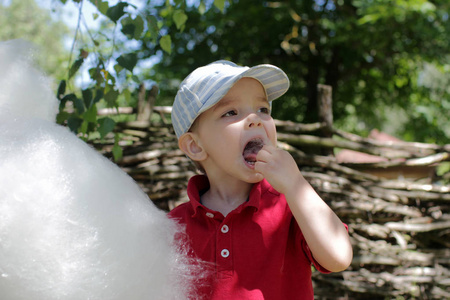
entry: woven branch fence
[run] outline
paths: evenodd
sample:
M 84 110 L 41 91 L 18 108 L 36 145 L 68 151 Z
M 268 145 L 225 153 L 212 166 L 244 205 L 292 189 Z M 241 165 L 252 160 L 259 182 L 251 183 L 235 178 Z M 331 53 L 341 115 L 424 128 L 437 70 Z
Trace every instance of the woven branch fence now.
M 333 128 L 329 114 L 320 123 L 304 124 L 276 120 L 278 135 L 278 145 L 292 154 L 304 176 L 341 219 L 348 225 L 354 251 L 354 260 L 346 271 L 324 275 L 314 271 L 313 277 L 316 299 L 450 299 L 450 189 L 448 172 L 438 177 L 435 171 L 437 164 L 450 160 L 450 145 L 441 146 L 430 144 L 402 142 L 383 142 L 350 134 Z M 140 111 L 136 121 L 117 124 L 115 131 L 121 133 L 127 142 L 123 147 L 123 157 L 117 164 L 135 180 L 159 208 L 167 211 L 188 200 L 186 193 L 187 180 L 197 172 L 192 164 L 178 148 L 176 137 L 168 120 L 169 107 L 154 107 Z M 381 158 L 371 163 L 342 163 L 332 154 L 338 150 L 350 150 Z M 93 141 L 92 145 L 105 156 L 112 157 L 113 139 L 104 141 Z M 159 121 L 149 122 L 150 116 L 159 116 Z

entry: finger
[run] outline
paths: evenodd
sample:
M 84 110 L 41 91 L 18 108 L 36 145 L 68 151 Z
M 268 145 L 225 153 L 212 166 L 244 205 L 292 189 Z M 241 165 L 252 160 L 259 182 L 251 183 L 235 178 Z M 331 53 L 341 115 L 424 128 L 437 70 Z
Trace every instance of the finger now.
M 268 145 L 272 146 L 276 148 L 277 146 L 277 142 L 274 143 L 273 141 L 269 139 L 266 145 Z
M 263 146 L 262 150 L 265 150 L 269 152 L 269 153 L 273 153 L 271 152 L 276 151 L 277 147 L 271 144 L 267 144 Z
M 255 171 L 262 174 L 265 178 L 270 172 L 270 170 L 273 169 L 273 168 L 270 163 L 263 161 L 256 161 L 255 164 Z
M 268 162 L 270 158 L 272 155 L 271 153 L 263 148 L 263 149 L 260 150 L 257 155 L 256 158 L 257 161 Z

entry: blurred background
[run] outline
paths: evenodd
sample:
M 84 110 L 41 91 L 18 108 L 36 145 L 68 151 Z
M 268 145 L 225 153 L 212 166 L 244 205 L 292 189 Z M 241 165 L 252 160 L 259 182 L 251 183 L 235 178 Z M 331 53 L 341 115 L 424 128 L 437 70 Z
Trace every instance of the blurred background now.
M 55 92 L 59 86 L 59 96 L 64 105 L 58 121 L 69 125 L 72 130 L 81 134 L 93 133 L 104 124 L 93 118 L 92 108 L 130 106 L 135 108 L 140 85 L 148 91 L 155 84 L 159 89 L 155 105 L 171 105 L 179 83 L 194 68 L 219 59 L 226 59 L 248 66 L 265 63 L 277 65 L 287 73 L 291 81 L 291 88 L 281 101 L 274 102 L 273 115 L 277 119 L 308 123 L 317 121 L 317 83 L 332 86 L 334 127 L 366 137 L 373 128 L 403 140 L 441 144 L 450 143 L 450 88 L 449 17 L 450 3 L 446 0 L 302 0 L 292 1 L 228 0 L 116 1 L 94 0 L 0 0 L 0 40 L 22 38 L 35 43 L 40 51 L 39 65 L 55 80 Z M 74 112 L 66 107 L 71 105 L 75 107 Z M 104 125 L 102 133 L 110 130 Z

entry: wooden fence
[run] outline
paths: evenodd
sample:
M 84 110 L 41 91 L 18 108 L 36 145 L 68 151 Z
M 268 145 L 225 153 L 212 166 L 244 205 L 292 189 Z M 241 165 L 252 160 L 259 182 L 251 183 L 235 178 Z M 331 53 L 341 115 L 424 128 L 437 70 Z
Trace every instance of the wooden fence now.
M 441 146 L 429 144 L 372 140 L 337 130 L 332 127 L 332 120 L 329 113 L 324 115 L 321 123 L 305 124 L 276 120 L 279 146 L 292 154 L 304 176 L 342 220 L 348 224 L 354 251 L 354 257 L 351 267 L 343 272 L 324 275 L 317 272 L 313 274 L 316 299 L 450 299 L 450 198 L 449 173 L 437 176 L 435 170 L 437 164 L 450 160 L 450 145 Z M 137 121 L 117 124 L 116 132 L 121 132 L 128 145 L 123 146 L 123 159 L 116 163 L 137 182 L 157 206 L 166 211 L 187 200 L 186 187 L 188 179 L 197 172 L 193 165 L 178 148 L 177 141 L 169 120 L 170 107 L 153 107 L 139 110 L 146 113 L 146 118 L 138 117 Z M 333 154 L 342 149 L 368 154 L 379 159 L 370 163 L 342 162 Z M 93 146 L 106 156 L 111 157 L 113 141 L 92 141 Z M 159 116 L 159 121 L 148 122 L 153 113 Z M 327 87 L 321 91 L 327 97 Z

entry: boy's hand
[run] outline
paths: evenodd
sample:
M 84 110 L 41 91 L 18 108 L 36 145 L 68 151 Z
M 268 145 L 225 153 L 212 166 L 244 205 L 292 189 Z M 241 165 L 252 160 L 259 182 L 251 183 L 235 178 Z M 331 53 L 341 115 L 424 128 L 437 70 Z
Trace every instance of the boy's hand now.
M 294 189 L 303 178 L 293 157 L 286 151 L 278 148 L 272 145 L 265 145 L 258 153 L 256 157 L 255 170 L 263 175 L 264 178 L 279 192 L 285 194 Z
M 346 229 L 340 220 L 336 215 L 321 198 L 304 178 L 299 170 L 295 161 L 289 153 L 272 145 L 265 145 L 258 153 L 256 157 L 255 170 L 260 174 L 280 193 L 284 194 L 291 211 L 297 222 L 314 257 L 321 266 L 330 271 L 337 272 L 344 270 L 350 265 L 353 256 L 350 240 Z

